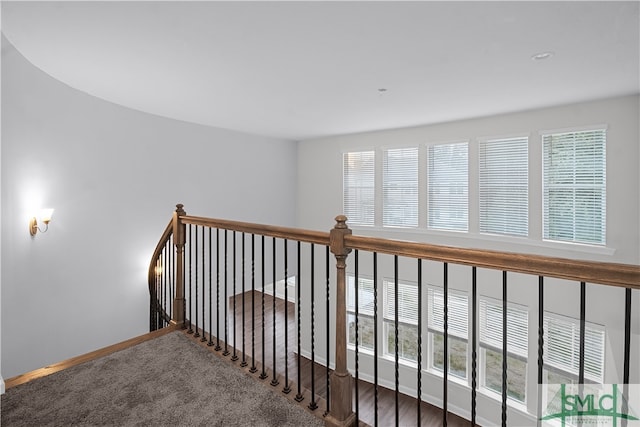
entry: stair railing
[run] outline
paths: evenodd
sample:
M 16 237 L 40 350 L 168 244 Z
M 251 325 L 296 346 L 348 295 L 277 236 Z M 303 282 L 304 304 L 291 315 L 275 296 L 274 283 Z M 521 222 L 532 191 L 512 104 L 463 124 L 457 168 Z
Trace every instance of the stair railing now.
M 629 384 L 630 373 L 632 292 L 640 290 L 640 266 L 575 260 L 504 252 L 457 248 L 353 235 L 344 216 L 336 216 L 336 225 L 329 233 L 191 216 L 187 215 L 182 206 L 178 204 L 172 220 L 165 230 L 154 252 L 149 269 L 150 311 L 150 330 L 158 329 L 171 323 L 179 325 L 202 340 L 222 352 L 221 335 L 225 356 L 229 355 L 229 341 L 233 344 L 233 360 L 241 360 L 240 366 L 252 365 L 248 372 L 256 373 L 261 368 L 260 379 L 267 379 L 265 339 L 268 309 L 265 305 L 266 268 L 270 258 L 273 290 L 271 316 L 273 355 L 271 367 L 272 386 L 281 385 L 283 393 L 289 393 L 296 384 L 289 380 L 289 357 L 293 352 L 297 358 L 297 402 L 310 398 L 309 409 L 315 411 L 320 401 L 325 407 L 325 424 L 333 426 L 354 426 L 359 421 L 358 362 L 358 258 L 365 252 L 373 255 L 374 296 L 378 289 L 376 261 L 378 254 L 393 257 L 395 266 L 392 280 L 398 301 L 398 258 L 417 260 L 418 290 L 422 296 L 422 262 L 428 260 L 440 262 L 444 269 L 444 363 L 441 407 L 443 425 L 447 425 L 448 409 L 448 292 L 447 273 L 450 265 L 471 266 L 472 300 L 471 402 L 468 417 L 474 426 L 477 421 L 477 290 L 476 275 L 478 268 L 502 271 L 502 425 L 507 425 L 507 304 L 508 274 L 519 273 L 538 277 L 538 392 L 541 388 L 544 363 L 543 349 L 545 333 L 542 320 L 544 301 L 545 278 L 566 279 L 580 284 L 580 354 L 579 381 L 584 383 L 585 295 L 587 283 L 625 288 L 625 303 L 623 382 Z M 316 394 L 316 325 L 313 320 L 318 312 L 316 277 L 326 281 L 325 303 L 326 313 L 324 361 L 326 380 L 319 400 Z M 355 252 L 355 348 L 347 343 L 347 292 L 347 260 L 351 252 Z M 289 351 L 289 328 L 286 317 L 289 311 L 287 289 L 292 257 L 296 268 L 295 318 L 297 330 L 297 351 Z M 415 415 L 417 425 L 422 422 L 422 334 L 419 320 Z M 395 306 L 395 424 L 400 420 L 398 399 L 400 392 L 398 310 Z M 310 381 L 310 392 L 302 390 L 301 342 L 310 339 Z M 285 324 L 276 315 L 276 285 L 283 277 L 285 297 Z M 376 334 L 374 349 L 375 389 L 373 425 L 378 425 L 378 344 Z M 251 357 L 247 356 L 244 311 L 251 312 Z M 276 328 L 284 331 L 284 354 L 276 355 Z M 325 248 L 325 275 L 315 267 L 323 251 L 315 251 L 316 246 Z M 348 368 L 349 351 L 355 352 L 355 382 Z M 336 257 L 335 276 L 330 275 L 329 251 Z M 346 331 L 334 334 L 334 358 L 330 358 L 330 331 Z M 256 336 L 255 318 L 261 313 L 261 338 Z M 276 373 L 277 360 L 284 359 L 284 376 Z M 236 325 L 239 315 L 236 310 L 241 295 L 242 325 Z M 284 259 L 283 267 L 276 267 L 276 256 Z M 256 338 L 262 343 L 262 349 L 255 352 Z M 216 286 L 215 309 L 213 292 L 214 269 Z M 303 268 L 310 269 L 310 276 L 300 274 Z M 228 295 L 230 280 L 233 284 L 232 297 Z M 241 347 L 236 344 L 242 327 Z M 266 239 L 272 239 L 272 249 L 266 246 Z M 238 265 L 236 257 L 239 253 L 242 266 Z M 276 248 L 277 241 L 282 241 L 281 249 Z M 330 307 L 333 294 L 335 307 Z M 225 329 L 219 332 L 222 321 Z M 261 303 L 256 305 L 256 294 Z M 332 287 L 331 277 L 336 277 Z

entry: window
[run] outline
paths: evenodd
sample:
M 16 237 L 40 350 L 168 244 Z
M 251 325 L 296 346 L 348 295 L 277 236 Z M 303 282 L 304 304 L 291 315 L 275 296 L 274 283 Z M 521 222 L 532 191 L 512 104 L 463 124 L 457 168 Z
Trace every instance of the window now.
M 413 148 L 394 149 L 384 150 L 383 167 L 383 226 L 418 227 L 418 147 Z
M 417 361 L 418 349 L 418 287 L 416 284 L 398 283 L 398 353 L 400 358 L 411 361 Z M 394 282 L 384 280 L 385 293 L 384 304 L 384 321 L 386 341 L 386 346 L 385 353 L 389 355 L 395 355 L 395 347 L 396 343 L 395 328 L 396 299 Z
M 479 145 L 479 232 L 519 236 L 528 236 L 528 137 L 482 141 Z
M 580 320 L 545 312 L 544 319 L 544 375 L 548 384 L 570 384 L 578 382 L 579 372 L 580 338 Z M 584 367 L 585 381 L 602 383 L 604 375 L 604 354 L 605 332 L 602 327 L 592 324 L 586 324 L 585 333 Z
M 544 217 L 544 238 L 551 240 L 602 245 L 606 244 L 606 151 L 605 146 L 606 130 L 593 130 L 543 135 Z
M 433 145 L 428 147 L 428 227 L 434 229 L 461 231 L 468 231 L 468 143 Z
M 485 298 L 480 298 L 480 341 L 481 373 L 481 387 L 502 394 L 503 314 L 503 307 L 501 301 Z M 528 341 L 528 315 L 526 307 L 509 304 L 507 308 L 507 396 L 522 403 L 526 403 L 526 384 Z
M 374 225 L 375 170 L 375 151 L 356 152 L 344 153 L 343 160 L 343 212 L 347 217 L 350 224 L 357 225 L 365 225 L 370 226 Z
M 448 295 L 448 373 L 463 379 L 467 379 L 468 308 L 468 299 L 466 295 L 455 293 L 449 290 Z M 444 369 L 444 291 L 440 288 L 428 288 L 428 327 L 431 361 L 430 368 L 443 372 Z
M 373 280 L 365 278 L 358 278 L 358 323 L 358 343 L 360 348 L 365 348 L 373 351 L 375 342 L 374 327 L 374 284 Z M 355 276 L 347 275 L 347 305 L 348 343 L 355 346 L 356 342 L 356 295 Z

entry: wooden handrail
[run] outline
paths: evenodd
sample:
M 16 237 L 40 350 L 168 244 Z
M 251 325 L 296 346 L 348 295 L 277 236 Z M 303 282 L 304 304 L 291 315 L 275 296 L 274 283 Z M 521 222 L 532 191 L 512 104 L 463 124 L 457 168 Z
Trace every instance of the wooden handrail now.
M 349 235 L 345 235 L 345 245 L 350 249 L 368 251 L 421 259 L 438 261 L 520 273 L 614 286 L 640 289 L 640 266 L 635 265 L 585 261 L 525 254 L 474 249 L 467 249 L 413 242 Z
M 295 228 L 267 225 L 242 222 L 193 216 L 186 215 L 181 217 L 181 221 L 186 224 L 190 224 L 241 232 L 291 240 L 324 245 L 330 245 L 329 233 Z
M 155 282 L 154 278 L 155 270 L 156 263 L 162 252 L 166 244 L 170 237 L 173 233 L 173 218 L 168 224 L 160 238 L 151 258 L 148 275 L 149 285 L 150 289 Z
M 575 260 L 571 259 L 518 253 L 473 249 L 468 249 L 414 242 L 353 235 L 345 235 L 345 244 L 347 248 L 450 263 L 555 278 L 628 288 L 640 289 L 640 266 L 636 265 Z M 303 229 L 250 223 L 185 215 L 180 218 L 183 223 L 237 231 L 330 246 L 329 233 Z

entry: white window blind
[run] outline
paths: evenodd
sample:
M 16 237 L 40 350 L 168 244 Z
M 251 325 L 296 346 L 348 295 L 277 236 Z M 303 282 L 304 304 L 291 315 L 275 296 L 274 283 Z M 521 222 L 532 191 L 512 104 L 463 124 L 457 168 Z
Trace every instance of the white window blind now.
M 581 243 L 605 245 L 606 239 L 606 130 L 594 130 L 543 135 L 544 213 L 544 239 Z
M 417 284 L 398 283 L 398 318 L 399 322 L 414 325 L 418 325 L 418 289 Z M 385 292 L 384 305 L 384 319 L 394 322 L 395 317 L 395 286 L 394 282 L 388 281 L 384 281 Z
M 545 312 L 544 323 L 544 364 L 576 376 L 579 375 L 580 324 L 579 320 Z M 604 371 L 604 356 L 605 332 L 595 325 L 587 324 L 585 328 L 585 351 L 584 355 L 585 377 L 598 383 L 602 383 Z
M 528 137 L 500 139 L 479 142 L 479 226 L 480 232 L 487 233 L 522 236 L 528 236 Z
M 356 152 L 344 153 L 343 160 L 343 211 L 352 225 L 366 225 L 370 226 L 374 225 L 375 170 L 375 151 Z
M 432 145 L 428 147 L 428 227 L 434 229 L 468 231 L 468 143 L 463 143 Z
M 457 337 L 464 339 L 468 339 L 468 300 L 467 296 L 448 291 L 448 333 Z M 429 288 L 428 289 L 428 329 L 433 332 L 444 333 L 444 292 L 442 288 Z
M 486 347 L 502 352 L 503 342 L 503 307 L 501 301 L 485 298 L 481 298 L 479 303 L 480 311 L 480 345 Z M 525 307 L 517 306 L 514 304 L 507 305 L 507 350 L 510 354 L 519 356 L 525 359 L 527 358 L 528 344 L 528 313 Z
M 374 316 L 374 282 L 370 279 L 360 277 L 358 280 L 358 304 L 359 314 Z M 356 302 L 355 294 L 356 290 L 355 283 L 355 276 L 347 275 L 347 310 L 350 312 L 355 312 L 355 300 Z
M 383 226 L 391 226 L 416 227 L 418 223 L 418 147 L 411 148 L 389 149 L 384 151 L 383 164 Z

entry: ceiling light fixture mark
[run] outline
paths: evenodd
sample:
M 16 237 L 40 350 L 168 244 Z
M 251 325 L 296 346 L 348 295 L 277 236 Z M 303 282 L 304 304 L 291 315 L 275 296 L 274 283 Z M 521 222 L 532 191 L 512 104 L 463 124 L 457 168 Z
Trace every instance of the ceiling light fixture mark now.
M 548 59 L 554 56 L 554 52 L 548 51 L 543 52 L 537 53 L 531 56 L 531 59 L 535 61 L 539 61 Z

